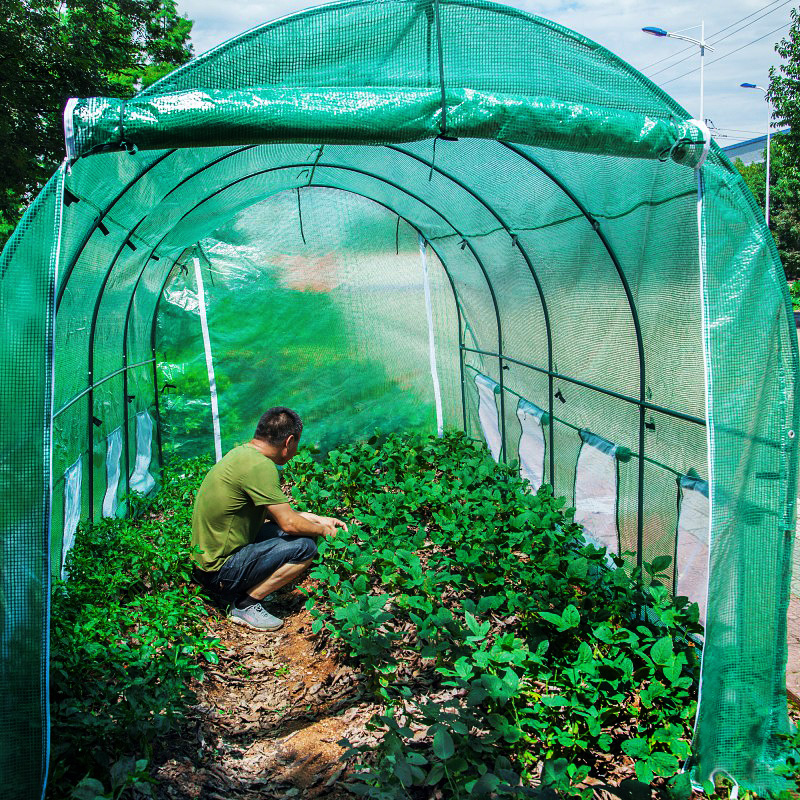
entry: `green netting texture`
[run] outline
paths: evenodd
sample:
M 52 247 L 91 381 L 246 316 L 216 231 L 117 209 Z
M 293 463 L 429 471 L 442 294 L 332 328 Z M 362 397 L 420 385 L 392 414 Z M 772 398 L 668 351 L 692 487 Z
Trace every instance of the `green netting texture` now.
M 50 483 L 54 288 L 61 221 L 64 172 L 61 168 L 42 191 L 0 257 L 0 361 L 3 377 L 0 388 L 4 412 L 0 426 L 3 478 L 0 482 L 0 500 L 3 510 L 0 537 L 0 679 L 3 689 L 0 701 L 0 780 L 20 797 L 39 797 L 47 772 L 48 752 L 48 672 L 50 567 L 49 560 L 50 509 Z
M 667 554 L 677 559 L 671 583 L 709 601 L 700 712 L 695 745 L 699 778 L 719 768 L 760 791 L 777 789 L 778 734 L 788 729 L 784 677 L 795 494 L 797 345 L 782 270 L 768 232 L 739 176 L 690 116 L 643 76 L 599 46 L 557 25 L 501 6 L 463 0 L 368 0 L 332 4 L 255 29 L 187 64 L 127 103 L 101 98 L 75 102 L 67 115 L 67 139 L 74 156 L 62 206 L 57 178 L 34 205 L 3 256 L 2 292 L 6 519 L 3 526 L 4 586 L 31 599 L 5 604 L 4 644 L 30 625 L 24 680 L 33 711 L 22 719 L 7 714 L 0 729 L 3 764 L 38 765 L 46 723 L 43 684 L 47 562 L 57 574 L 69 536 L 67 511 L 78 506 L 84 519 L 124 513 L 127 489 L 140 484 L 136 466 L 144 457 L 156 476 L 162 455 L 214 452 L 210 389 L 201 329 L 195 258 L 199 262 L 217 387 L 223 449 L 250 436 L 259 414 L 272 404 L 295 406 L 307 422 L 306 440 L 323 448 L 379 430 L 435 430 L 437 416 L 429 349 L 431 323 L 443 424 L 488 442 L 507 463 L 519 459 L 521 400 L 543 409 L 544 478 L 560 496 L 580 500 L 588 531 L 595 519 L 632 565 Z M 703 558 L 689 581 L 678 571 L 680 480 L 689 474 L 710 483 L 710 519 L 693 520 Z M 585 475 L 581 430 L 613 444 L 616 461 Z M 146 454 L 137 432 L 145 416 L 157 424 Z M 427 263 L 431 303 L 426 309 L 421 246 Z M 499 389 L 481 397 L 476 375 Z

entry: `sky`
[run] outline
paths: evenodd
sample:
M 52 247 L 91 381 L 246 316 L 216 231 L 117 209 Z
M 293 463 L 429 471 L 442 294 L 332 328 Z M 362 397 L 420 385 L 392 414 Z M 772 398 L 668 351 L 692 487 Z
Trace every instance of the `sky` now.
M 767 86 L 769 67 L 781 62 L 773 45 L 787 34 L 792 5 L 800 5 L 800 0 L 674 0 L 670 4 L 639 0 L 577 0 L 568 3 L 557 0 L 516 0 L 507 4 L 564 25 L 600 43 L 651 78 L 693 115 L 699 118 L 699 48 L 671 38 L 652 37 L 641 32 L 643 26 L 654 26 L 700 39 L 700 23 L 705 22 L 705 38 L 714 51 L 706 50 L 705 71 L 705 118 L 710 121 L 715 139 L 723 147 L 766 133 L 768 110 L 761 91 L 739 88 L 743 81 Z M 179 11 L 194 21 L 192 37 L 196 55 L 263 22 L 324 3 L 296 0 L 245 0 L 220 4 L 219 0 L 178 0 Z

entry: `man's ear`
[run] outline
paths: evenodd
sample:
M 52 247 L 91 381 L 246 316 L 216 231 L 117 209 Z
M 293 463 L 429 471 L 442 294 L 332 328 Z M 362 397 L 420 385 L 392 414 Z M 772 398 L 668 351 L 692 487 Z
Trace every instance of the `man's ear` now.
M 294 434 L 290 434 L 287 438 L 284 443 L 284 449 L 290 449 L 291 445 L 295 438 Z

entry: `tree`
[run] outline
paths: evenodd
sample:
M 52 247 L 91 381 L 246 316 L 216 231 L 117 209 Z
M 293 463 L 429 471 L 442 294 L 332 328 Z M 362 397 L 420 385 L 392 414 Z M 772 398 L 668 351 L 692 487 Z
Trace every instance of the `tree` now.
M 0 247 L 4 243 L 29 202 L 63 159 L 62 111 L 69 96 L 129 96 L 191 58 L 190 37 L 192 22 L 177 13 L 175 0 L 64 0 L 0 0 L 0 165 Z
M 788 135 L 772 136 L 771 143 L 770 190 L 770 229 L 774 237 L 788 280 L 800 279 L 800 171 L 793 163 L 788 147 Z M 734 163 L 763 213 L 765 209 L 766 170 L 765 161 L 745 165 L 738 157 Z M 763 154 L 766 160 L 766 147 Z
M 787 276 L 791 280 L 800 278 L 800 10 L 792 8 L 790 29 L 786 37 L 776 44 L 775 51 L 782 57 L 782 63 L 770 69 L 767 98 L 772 106 L 773 127 L 790 127 L 789 133 L 773 137 L 770 150 L 771 161 L 770 188 L 770 224 Z M 762 209 L 764 208 L 765 164 L 743 166 L 739 160 L 736 165 Z
M 791 21 L 790 28 L 787 36 L 775 45 L 775 50 L 784 61 L 776 67 L 770 68 L 767 98 L 773 107 L 772 117 L 778 126 L 788 126 L 792 129 L 786 136 L 785 148 L 791 164 L 795 167 L 800 164 L 800 10 L 794 9 L 790 10 Z

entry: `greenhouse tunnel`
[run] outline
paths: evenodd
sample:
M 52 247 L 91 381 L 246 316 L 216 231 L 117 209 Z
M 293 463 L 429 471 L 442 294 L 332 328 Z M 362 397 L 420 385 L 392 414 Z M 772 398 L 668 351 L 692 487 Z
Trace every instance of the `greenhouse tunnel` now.
M 248 437 L 261 410 L 289 404 L 305 418 L 305 441 L 322 449 L 381 431 L 461 430 L 486 443 L 494 459 L 517 464 L 534 489 L 546 482 L 573 505 L 589 539 L 636 564 L 672 556 L 671 590 L 698 602 L 705 625 L 701 691 L 692 765 L 699 779 L 720 771 L 763 793 L 780 788 L 781 734 L 789 731 L 785 678 L 795 510 L 797 344 L 784 274 L 770 234 L 744 183 L 702 125 L 632 67 L 577 33 L 513 9 L 477 0 L 361 0 L 327 5 L 264 25 L 200 56 L 128 101 L 98 98 L 70 101 L 65 112 L 67 159 L 28 211 L 0 259 L 3 484 L 2 577 L 2 700 L 0 774 L 13 777 L 20 796 L 40 796 L 46 779 L 48 752 L 48 624 L 50 580 L 60 576 L 79 521 L 125 513 L 128 490 L 153 491 L 165 457 L 216 452 L 211 383 L 219 399 L 219 445 L 223 450 Z M 210 380 L 202 327 L 207 319 L 214 380 Z

